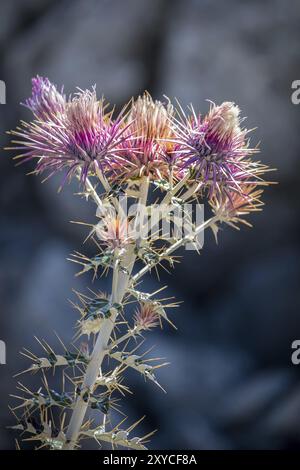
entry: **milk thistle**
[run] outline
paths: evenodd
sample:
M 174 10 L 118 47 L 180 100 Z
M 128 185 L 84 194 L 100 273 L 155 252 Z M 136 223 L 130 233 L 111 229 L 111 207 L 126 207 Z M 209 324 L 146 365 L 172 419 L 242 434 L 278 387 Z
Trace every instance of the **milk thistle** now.
M 19 128 L 9 133 L 13 136 L 11 150 L 18 151 L 16 158 L 20 163 L 32 160 L 36 162 L 34 173 L 48 178 L 58 172 L 62 173 L 60 189 L 71 180 L 77 180 L 82 197 L 94 201 L 97 221 L 88 235 L 96 248 L 92 258 L 77 251 L 69 258 L 80 267 L 78 274 L 89 274 L 95 286 L 86 293 L 77 293 L 73 304 L 79 313 L 75 343 L 67 348 L 61 340 L 61 350 L 57 352 L 43 340 L 38 340 L 43 353 L 39 357 L 27 350 L 22 351 L 31 361 L 26 372 L 41 372 L 43 386 L 34 392 L 19 384 L 20 393 L 16 398 L 21 401 L 12 410 L 22 410 L 15 427 L 41 447 L 49 449 L 79 449 L 84 438 L 94 439 L 101 445 L 105 442 L 117 447 L 145 450 L 150 435 L 139 437 L 131 435 L 140 420 L 126 427 L 123 418 L 115 423 L 110 409 L 118 410 L 115 396 L 132 393 L 124 379 L 126 370 L 131 368 L 162 389 L 157 377 L 157 370 L 167 364 L 139 352 L 139 347 L 144 340 L 143 334 L 167 322 L 173 325 L 166 310 L 179 305 L 173 299 L 161 298 L 161 288 L 154 292 L 143 292 L 140 280 L 146 273 L 162 267 L 173 267 L 176 260 L 173 254 L 177 249 L 188 245 L 200 250 L 199 235 L 210 227 L 217 239 L 220 225 L 225 224 L 237 228 L 241 222 L 250 225 L 244 216 L 262 208 L 261 198 L 264 186 L 270 183 L 262 178 L 269 168 L 253 158 L 259 148 L 250 148 L 249 131 L 243 127 L 239 108 L 234 103 L 210 104 L 209 112 L 202 117 L 191 105 L 186 111 L 177 103 L 154 101 L 149 93 L 132 100 L 117 115 L 104 99 L 97 99 L 96 90 L 79 90 L 68 98 L 50 80 L 38 76 L 32 80 L 32 96 L 23 104 L 33 112 L 32 122 L 22 122 Z M 55 391 L 48 386 L 47 372 L 63 368 L 64 384 L 61 390 Z M 209 213 L 205 220 L 195 222 L 187 207 L 205 203 Z M 109 294 L 98 291 L 99 274 L 111 274 L 111 290 Z M 166 234 L 161 222 L 170 223 L 170 232 Z M 98 412 L 96 419 L 90 420 L 90 409 Z M 129 213 L 123 202 L 134 204 Z M 148 224 L 153 213 L 155 221 Z M 67 378 L 70 388 L 64 388 Z

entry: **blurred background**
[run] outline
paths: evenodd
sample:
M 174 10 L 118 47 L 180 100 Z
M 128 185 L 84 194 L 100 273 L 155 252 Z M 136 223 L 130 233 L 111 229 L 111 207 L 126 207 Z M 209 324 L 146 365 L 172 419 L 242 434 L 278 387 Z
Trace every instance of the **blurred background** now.
M 184 105 L 193 102 L 195 109 L 207 110 L 207 98 L 219 103 L 225 100 L 236 101 L 247 118 L 247 128 L 257 127 L 251 142 L 261 141 L 261 159 L 279 170 L 272 177 L 281 183 L 266 190 L 264 212 L 251 217 L 254 229 L 242 228 L 240 232 L 227 228 L 220 234 L 219 245 L 215 244 L 211 233 L 206 233 L 204 249 L 199 257 L 188 251 L 171 277 L 162 271 L 162 282 L 169 285 L 168 293 L 185 302 L 170 315 L 178 327 L 178 332 L 167 328 L 149 335 L 148 345 L 155 344 L 154 355 L 165 357 L 172 363 L 158 374 L 161 384 L 169 391 L 166 395 L 135 373 L 126 382 L 135 393 L 125 401 L 125 412 L 133 419 L 146 414 L 146 421 L 139 429 L 139 434 L 159 428 L 149 447 L 155 449 L 294 449 L 300 447 L 300 367 L 291 364 L 291 341 L 300 339 L 298 218 L 299 206 L 300 107 L 291 103 L 291 82 L 300 78 L 300 10 L 298 0 L 237 1 L 195 0 L 2 0 L 0 22 L 0 79 L 5 81 L 7 89 L 6 104 L 0 106 L 0 148 L 9 144 L 4 131 L 15 127 L 20 119 L 29 119 L 30 113 L 18 104 L 31 94 L 31 77 L 36 74 L 47 76 L 69 94 L 78 86 L 84 88 L 97 84 L 97 91 L 118 106 L 147 89 L 158 99 L 164 94 L 172 98 L 177 96 Z M 8 152 L 1 151 L 0 164 L 0 338 L 7 344 L 7 365 L 0 365 L 0 449 L 14 448 L 14 434 L 7 427 L 15 422 L 8 409 L 9 394 L 14 393 L 17 380 L 11 377 L 27 365 L 18 353 L 23 346 L 40 353 L 33 336 L 44 337 L 58 350 L 54 329 L 67 344 L 73 337 L 76 314 L 67 300 L 72 297 L 72 288 L 84 291 L 91 281 L 89 276 L 74 278 L 76 267 L 66 260 L 71 251 L 80 249 L 86 231 L 68 221 L 77 220 L 94 221 L 94 208 L 73 195 L 77 188 L 69 186 L 57 195 L 58 179 L 41 184 L 39 178 L 24 175 L 30 167 L 15 167 Z M 154 290 L 158 285 L 156 278 L 144 280 L 144 288 Z M 102 278 L 96 282 L 95 288 L 107 290 L 109 281 Z M 36 378 L 30 377 L 23 381 L 30 384 L 37 389 Z

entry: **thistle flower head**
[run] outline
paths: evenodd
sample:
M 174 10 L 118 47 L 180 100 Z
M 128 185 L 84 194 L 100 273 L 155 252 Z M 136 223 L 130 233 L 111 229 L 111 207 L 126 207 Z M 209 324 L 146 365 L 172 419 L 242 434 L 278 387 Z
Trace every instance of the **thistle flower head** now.
M 264 167 L 257 162 L 250 161 L 249 156 L 257 150 L 249 148 L 249 143 L 246 137 L 248 131 L 241 128 L 240 110 L 233 102 L 225 102 L 219 106 L 212 105 L 207 115 L 203 117 L 196 114 L 193 107 L 191 116 L 187 116 L 183 113 L 180 121 L 175 121 L 175 129 L 177 146 L 176 153 L 183 169 L 189 170 L 201 184 L 201 188 L 208 189 L 210 198 L 218 193 L 227 192 L 232 190 L 241 191 L 243 185 L 253 181 L 258 181 Z
M 130 227 L 127 218 L 120 216 L 115 215 L 108 212 L 105 216 L 101 218 L 100 222 L 96 225 L 96 233 L 100 241 L 107 247 L 112 249 L 119 248 L 123 248 L 130 243 L 132 243 L 132 239 L 130 235 Z
M 225 102 L 218 106 L 212 106 L 209 112 L 204 121 L 207 126 L 206 132 L 208 137 L 215 138 L 215 144 L 224 145 L 226 140 L 231 139 L 235 136 L 239 136 L 243 140 L 244 134 L 245 136 L 245 131 L 242 131 L 240 125 L 240 111 L 239 107 L 232 102 Z
M 38 76 L 33 78 L 32 79 L 32 96 L 25 101 L 24 105 L 31 110 L 38 119 L 50 119 L 55 117 L 55 116 L 63 114 L 65 110 L 66 100 L 63 94 L 63 88 L 60 92 L 55 85 L 50 82 L 48 78 Z
M 170 119 L 173 113 L 173 107 L 170 102 L 165 104 L 157 100 L 153 100 L 149 93 L 145 93 L 137 98 L 137 100 L 132 102 L 131 108 L 126 119 L 126 123 L 129 127 L 132 138 L 126 140 L 123 146 L 123 151 L 120 168 L 121 172 L 124 171 L 127 177 L 139 177 L 145 175 L 158 179 L 162 178 L 165 174 L 167 170 L 167 166 L 166 161 L 170 153 L 172 146 L 171 140 L 172 130 Z
M 81 178 L 84 182 L 90 171 L 96 171 L 99 169 L 104 172 L 108 169 L 112 161 L 120 139 L 123 133 L 119 120 L 113 120 L 111 113 L 106 111 L 107 106 L 103 99 L 98 101 L 95 89 L 91 90 L 80 91 L 67 105 L 65 125 L 66 137 L 66 152 L 69 156 L 73 164 L 72 168 L 81 168 Z
M 157 100 L 153 100 L 149 93 L 144 93 L 144 96 L 139 96 L 133 104 L 128 117 L 128 121 L 132 121 L 138 137 L 141 139 L 141 145 L 143 141 L 158 141 L 161 139 L 166 139 L 171 136 L 172 130 L 170 124 L 170 117 L 173 113 L 173 107 L 169 101 L 166 105 Z
M 91 130 L 89 131 L 96 130 L 99 124 L 102 123 L 104 116 L 104 111 L 103 100 L 99 101 L 96 94 L 95 88 L 93 88 L 92 91 L 88 90 L 82 91 L 77 92 L 73 98 L 68 104 L 66 111 L 66 117 L 70 128 L 77 132 Z
M 213 198 L 210 202 L 213 212 L 218 218 L 221 223 L 224 222 L 236 228 L 236 223 L 244 223 L 245 225 L 252 226 L 243 217 L 254 211 L 260 211 L 263 204 L 260 198 L 264 190 L 258 188 L 256 184 L 250 184 L 243 187 L 243 192 L 238 192 L 234 191 L 227 194 L 222 194 L 221 196 Z
M 79 170 L 82 183 L 90 173 L 98 170 L 110 172 L 115 153 L 120 146 L 130 135 L 124 136 L 127 127 L 123 125 L 123 119 L 121 115 L 113 120 L 111 112 L 106 111 L 107 106 L 103 100 L 98 101 L 95 90 L 80 91 L 66 102 L 63 96 L 57 91 L 56 87 L 45 78 L 37 77 L 33 82 L 32 98 L 26 101 L 26 106 L 30 108 L 38 119 L 29 123 L 22 123 L 23 128 L 10 132 L 20 139 L 12 142 L 19 146 L 13 148 L 20 150 L 21 154 L 16 157 L 26 161 L 37 158 L 35 173 L 42 173 L 46 170 L 50 176 L 64 169 L 67 171 L 64 181 L 71 178 Z
M 159 325 L 160 323 L 160 318 L 158 308 L 155 302 L 140 302 L 138 308 L 135 313 L 134 318 L 135 325 L 140 329 L 149 330 Z

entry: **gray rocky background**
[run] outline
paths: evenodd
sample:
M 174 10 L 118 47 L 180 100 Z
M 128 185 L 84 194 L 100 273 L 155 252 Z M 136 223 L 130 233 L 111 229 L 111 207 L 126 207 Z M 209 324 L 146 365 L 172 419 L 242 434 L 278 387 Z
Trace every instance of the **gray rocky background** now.
M 158 99 L 164 94 L 178 97 L 184 105 L 192 101 L 196 109 L 207 109 L 206 98 L 216 101 L 234 100 L 248 117 L 247 126 L 258 128 L 253 135 L 254 142 L 261 141 L 262 161 L 278 168 L 275 178 L 281 183 L 266 192 L 264 213 L 253 216 L 254 229 L 224 230 L 217 247 L 209 233 L 206 237 L 204 249 L 200 257 L 188 252 L 172 277 L 162 273 L 162 280 L 169 285 L 169 293 L 185 303 L 173 315 L 179 329 L 176 333 L 167 328 L 150 336 L 148 342 L 156 344 L 155 354 L 165 357 L 172 363 L 158 375 L 168 391 L 167 396 L 137 375 L 130 375 L 128 382 L 135 393 L 126 403 L 126 411 L 133 418 L 146 414 L 147 418 L 139 433 L 159 428 L 151 443 L 152 448 L 177 449 L 281 449 L 298 448 L 300 444 L 300 368 L 291 364 L 291 341 L 300 338 L 298 216 L 299 212 L 300 106 L 293 105 L 290 98 L 292 81 L 300 78 L 300 6 L 298 0 L 254 0 L 241 2 L 237 0 L 97 0 L 2 0 L 0 6 L 0 79 L 5 80 L 7 88 L 7 104 L 0 106 L 0 147 L 8 145 L 4 131 L 17 125 L 18 120 L 30 115 L 18 105 L 30 92 L 30 78 L 36 74 L 45 75 L 58 84 L 64 84 L 66 93 L 96 84 L 99 92 L 118 105 L 147 88 Z M 66 343 L 71 340 L 76 317 L 68 302 L 72 287 L 84 290 L 89 281 L 88 277 L 74 279 L 75 268 L 65 260 L 71 251 L 79 248 L 85 231 L 67 221 L 93 218 L 93 213 L 84 202 L 71 195 L 76 188 L 68 187 L 59 196 L 56 191 L 58 183 L 52 180 L 42 185 L 37 178 L 25 176 L 25 167 L 15 168 L 7 152 L 2 151 L 0 163 L 0 337 L 7 343 L 7 365 L 0 368 L 0 449 L 14 448 L 14 434 L 5 427 L 14 422 L 8 411 L 9 394 L 15 391 L 16 380 L 11 377 L 25 365 L 17 352 L 24 346 L 35 349 L 33 336 L 45 337 L 55 345 L 54 329 Z M 101 280 L 97 285 L 104 291 L 107 287 L 107 281 Z M 156 286 L 156 280 L 147 280 L 150 289 Z

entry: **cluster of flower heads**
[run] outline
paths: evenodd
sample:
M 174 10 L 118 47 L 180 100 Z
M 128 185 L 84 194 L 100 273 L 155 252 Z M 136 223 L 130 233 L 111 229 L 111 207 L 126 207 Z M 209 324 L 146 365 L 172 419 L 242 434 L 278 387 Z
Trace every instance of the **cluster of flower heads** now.
M 34 113 L 34 119 L 31 123 L 22 122 L 22 126 L 11 133 L 18 138 L 12 142 L 21 153 L 16 157 L 24 161 L 37 159 L 35 171 L 38 175 L 45 172 L 50 176 L 65 169 L 63 182 L 69 180 L 76 174 L 84 185 L 87 177 L 96 174 L 100 175 L 113 185 L 121 186 L 131 180 L 146 176 L 153 181 L 166 181 L 172 184 L 184 179 L 187 185 L 197 184 L 198 195 L 206 195 L 212 205 L 230 202 L 237 194 L 248 202 L 252 191 L 256 192 L 257 185 L 265 185 L 262 176 L 268 168 L 250 157 L 258 150 L 249 147 L 248 130 L 241 127 L 240 109 L 233 102 L 225 102 L 220 105 L 211 104 L 209 112 L 204 116 L 197 114 L 192 106 L 185 113 L 178 102 L 175 108 L 168 99 L 166 103 L 154 101 L 148 93 L 130 101 L 116 117 L 103 98 L 99 100 L 95 90 L 79 90 L 67 99 L 63 92 L 47 79 L 38 76 L 32 80 L 32 96 L 24 104 Z

